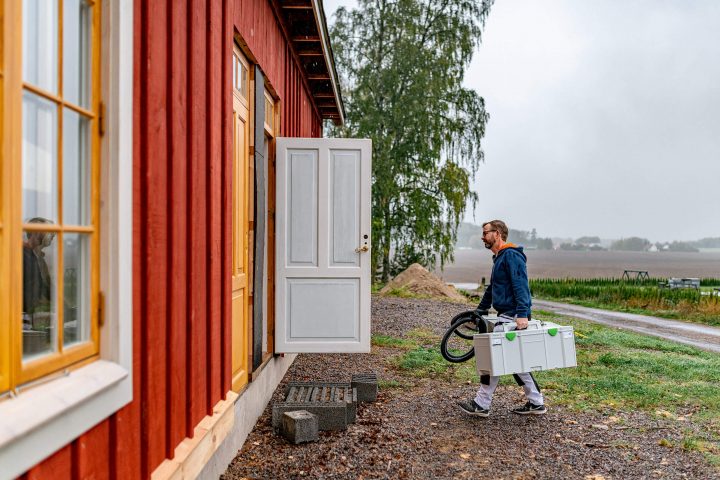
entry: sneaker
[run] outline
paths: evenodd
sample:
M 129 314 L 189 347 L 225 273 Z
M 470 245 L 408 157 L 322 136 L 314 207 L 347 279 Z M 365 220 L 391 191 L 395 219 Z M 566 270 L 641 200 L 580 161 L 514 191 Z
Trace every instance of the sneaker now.
M 512 412 L 517 414 L 524 415 L 542 415 L 546 413 L 548 409 L 543 405 L 537 405 L 530 403 L 532 402 L 527 402 L 526 404 L 520 407 L 513 409 Z
M 489 409 L 484 409 L 479 406 L 473 399 L 466 400 L 457 402 L 457 404 L 464 413 L 475 416 L 485 417 L 489 417 Z

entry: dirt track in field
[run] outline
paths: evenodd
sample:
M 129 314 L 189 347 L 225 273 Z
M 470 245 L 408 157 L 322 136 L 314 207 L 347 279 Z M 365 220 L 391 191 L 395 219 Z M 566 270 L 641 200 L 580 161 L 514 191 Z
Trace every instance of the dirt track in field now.
M 720 278 L 720 253 L 642 252 L 614 252 L 608 251 L 588 252 L 527 250 L 528 264 L 528 274 L 530 278 L 588 278 L 621 277 L 624 270 L 643 270 L 648 272 L 651 277 L 679 277 Z M 444 272 L 436 271 L 446 282 L 461 283 L 479 283 L 482 277 L 489 280 L 492 263 L 489 250 L 456 250 L 454 264 L 446 265 Z
M 678 342 L 720 354 L 720 328 L 716 327 L 666 319 L 645 315 L 641 315 L 624 312 L 616 312 L 544 300 L 533 299 L 533 309 L 540 309 L 557 314 L 579 318 L 602 324 Z

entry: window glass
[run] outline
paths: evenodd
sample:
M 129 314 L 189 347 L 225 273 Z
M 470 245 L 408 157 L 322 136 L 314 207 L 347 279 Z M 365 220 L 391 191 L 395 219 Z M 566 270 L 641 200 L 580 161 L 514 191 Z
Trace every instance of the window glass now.
M 243 63 L 239 62 L 240 70 L 240 80 L 241 84 L 239 89 L 241 93 L 244 98 L 248 98 L 248 72 L 246 67 Z
M 265 122 L 272 131 L 274 129 L 273 120 L 273 114 L 274 112 L 273 107 L 273 103 L 269 97 L 266 94 L 265 99 Z
M 91 76 L 91 42 L 92 8 L 86 0 L 63 0 L 63 96 L 66 101 L 85 107 L 89 107 L 91 89 L 89 88 Z
M 89 199 L 91 170 L 90 159 L 90 119 L 66 107 L 63 112 L 63 224 L 68 225 L 85 225 L 89 223 Z
M 232 57 L 232 65 L 233 83 L 232 83 L 234 88 L 237 89 L 238 85 L 237 64 L 237 59 L 234 54 Z
M 63 342 L 65 346 L 89 340 L 90 335 L 90 260 L 89 256 L 90 250 L 90 243 L 88 235 L 72 233 L 65 233 L 63 243 L 63 288 L 64 292 L 63 321 Z
M 56 304 L 57 295 L 56 282 L 57 244 L 54 232 L 42 231 L 25 231 L 23 239 L 23 309 L 22 313 L 23 361 L 28 359 L 56 351 L 57 325 Z M 32 224 L 51 223 L 43 219 L 33 219 Z
M 56 104 L 27 91 L 23 94 L 22 151 L 23 219 L 27 222 L 30 218 L 41 217 L 56 222 L 58 217 L 57 198 L 57 157 L 58 141 L 57 108 Z
M 58 65 L 58 0 L 24 0 L 22 12 L 23 64 L 23 79 L 27 82 L 57 95 Z

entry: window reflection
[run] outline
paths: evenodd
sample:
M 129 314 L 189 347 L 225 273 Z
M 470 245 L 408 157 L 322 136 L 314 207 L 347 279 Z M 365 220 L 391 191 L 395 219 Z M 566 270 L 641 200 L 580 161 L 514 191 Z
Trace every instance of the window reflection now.
M 63 187 L 62 191 L 63 201 L 63 225 L 87 225 L 90 220 L 89 204 L 90 182 L 90 121 L 85 117 L 69 109 L 64 109 L 63 114 Z
M 44 231 L 26 231 L 23 246 L 23 311 L 22 315 L 23 331 L 23 359 L 54 351 L 56 343 L 57 326 L 56 309 L 56 295 L 54 278 L 57 253 L 57 247 L 54 241 L 56 232 Z M 51 221 L 41 217 L 36 217 L 29 220 L 29 224 L 51 224 Z
M 56 104 L 27 91 L 23 95 L 23 132 L 22 155 L 23 218 L 57 218 L 58 213 L 57 202 L 57 194 L 58 108 Z
M 92 8 L 87 0 L 63 0 L 63 56 L 62 60 L 63 72 L 63 95 L 66 100 L 84 107 L 88 107 L 90 103 L 91 55 L 91 42 Z
M 23 61 L 23 79 L 27 82 L 57 95 L 58 78 L 58 0 L 24 0 L 22 9 Z
M 63 345 L 66 346 L 88 340 L 90 332 L 89 317 L 90 286 L 89 275 L 89 236 L 75 233 L 64 233 L 63 238 L 63 302 L 64 306 L 63 325 Z

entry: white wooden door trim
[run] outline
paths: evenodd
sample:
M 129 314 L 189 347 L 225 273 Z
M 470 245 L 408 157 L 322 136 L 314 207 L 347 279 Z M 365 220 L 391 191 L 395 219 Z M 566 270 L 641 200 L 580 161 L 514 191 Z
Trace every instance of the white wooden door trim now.
M 371 184 L 371 140 L 357 139 L 277 138 L 276 183 L 276 324 L 275 353 L 290 353 L 369 352 L 370 348 Z M 346 211 L 357 212 L 357 217 L 338 215 Z M 293 176 L 291 162 L 298 169 Z M 357 229 L 357 241 L 351 244 Z M 288 158 L 289 151 L 296 156 Z M 298 223 L 298 219 L 310 221 Z

